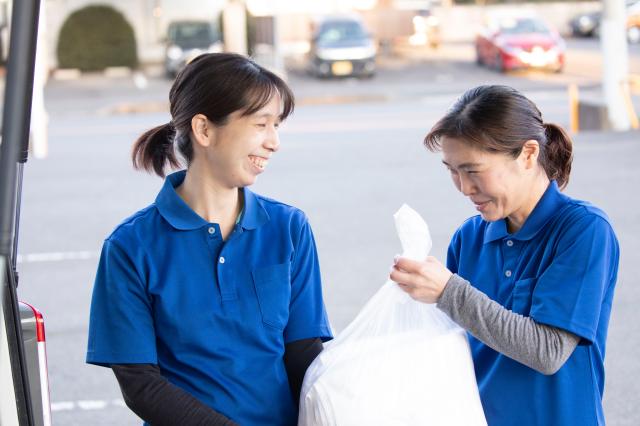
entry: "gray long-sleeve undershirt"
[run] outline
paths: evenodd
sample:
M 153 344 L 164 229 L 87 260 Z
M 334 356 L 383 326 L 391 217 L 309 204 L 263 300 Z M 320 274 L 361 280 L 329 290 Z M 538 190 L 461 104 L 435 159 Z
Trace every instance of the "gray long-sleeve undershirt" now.
M 454 273 L 449 280 L 436 306 L 448 315 L 451 319 L 469 332 L 476 338 L 495 350 L 545 375 L 551 375 L 558 371 L 566 361 L 579 343 L 580 337 L 562 329 L 535 322 L 532 318 L 523 316 L 507 309 L 470 285 L 470 283 Z

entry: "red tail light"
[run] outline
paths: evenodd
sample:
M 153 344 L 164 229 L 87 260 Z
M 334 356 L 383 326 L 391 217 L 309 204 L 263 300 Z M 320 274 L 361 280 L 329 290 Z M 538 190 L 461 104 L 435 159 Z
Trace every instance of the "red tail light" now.
M 28 306 L 32 310 L 35 317 L 36 323 L 36 336 L 37 342 L 46 342 L 45 334 L 44 321 L 42 314 L 35 308 L 31 305 L 25 302 L 21 301 L 20 303 Z

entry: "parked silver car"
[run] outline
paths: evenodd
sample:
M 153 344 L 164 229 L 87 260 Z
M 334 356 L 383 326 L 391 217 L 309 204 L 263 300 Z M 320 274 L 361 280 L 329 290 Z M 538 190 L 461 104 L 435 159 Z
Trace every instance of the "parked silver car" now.
M 174 77 L 186 64 L 199 55 L 203 53 L 215 53 L 223 51 L 223 46 L 221 34 L 217 27 L 212 23 L 208 21 L 187 20 L 183 21 L 174 21 L 169 24 L 167 32 L 165 52 L 165 71 L 168 76 Z
M 370 77 L 374 75 L 376 68 L 376 61 L 377 47 L 374 39 L 359 18 L 350 16 L 326 17 L 317 23 L 313 32 L 310 48 L 308 65 L 311 73 L 320 77 L 343 76 L 353 76 Z

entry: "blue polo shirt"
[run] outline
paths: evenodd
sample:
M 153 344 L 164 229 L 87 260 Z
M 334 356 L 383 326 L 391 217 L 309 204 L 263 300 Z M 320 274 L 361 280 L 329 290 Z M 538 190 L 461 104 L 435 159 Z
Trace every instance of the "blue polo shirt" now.
M 574 200 L 560 193 L 556 181 L 552 182 L 521 229 L 512 234 L 508 233 L 505 220 L 488 222 L 477 216 L 468 219 L 453 236 L 448 252 L 447 263 L 449 269 L 470 281 L 472 285 L 511 311 L 530 317 L 537 322 L 566 330 L 580 337 L 580 343 L 561 369 L 554 375 L 544 375 L 497 352 L 473 337 L 469 336 L 481 398 L 488 424 L 492 426 L 563 425 L 589 426 L 605 424 L 601 402 L 603 394 L 605 343 L 619 261 L 619 245 L 606 213 L 586 202 Z
M 297 401 L 293 401 L 283 360 L 285 344 L 302 339 L 319 337 L 326 341 L 332 337 L 322 298 L 320 273 L 314 238 L 304 213 L 295 208 L 255 194 L 244 187 L 244 212 L 232 233 L 223 242 L 218 223 L 209 223 L 195 213 L 176 193 L 175 188 L 181 184 L 185 175 L 183 171 L 169 175 L 154 203 L 125 220 L 104 242 L 94 287 L 91 308 L 87 362 L 99 365 L 142 363 L 157 364 L 167 379 L 226 416 L 243 425 L 295 425 L 297 420 Z

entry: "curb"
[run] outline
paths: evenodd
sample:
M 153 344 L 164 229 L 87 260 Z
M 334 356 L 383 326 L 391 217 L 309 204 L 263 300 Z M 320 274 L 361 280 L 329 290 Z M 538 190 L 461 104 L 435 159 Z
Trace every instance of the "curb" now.
M 91 76 L 111 79 L 126 78 L 130 78 L 141 73 L 147 75 L 154 75 L 159 72 L 152 67 L 142 67 L 138 69 L 133 69 L 129 67 L 108 67 L 101 71 L 82 71 L 76 68 L 63 68 L 53 69 L 50 74 L 53 79 L 60 81 L 78 80 L 82 78 Z

